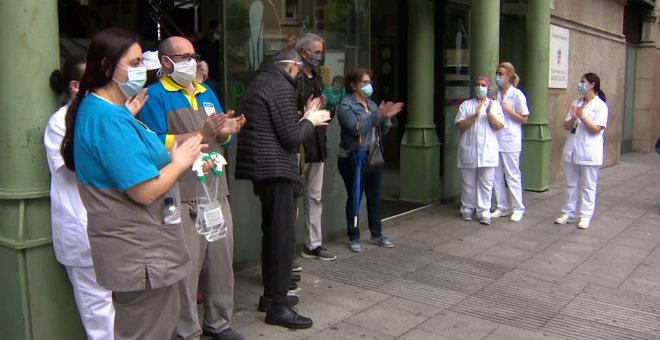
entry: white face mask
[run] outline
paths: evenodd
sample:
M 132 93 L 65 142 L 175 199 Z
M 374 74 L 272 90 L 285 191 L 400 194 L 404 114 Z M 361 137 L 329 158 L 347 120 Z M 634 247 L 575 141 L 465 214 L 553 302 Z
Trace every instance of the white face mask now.
M 192 82 L 195 78 L 197 70 L 197 63 L 195 59 L 191 59 L 190 61 L 186 62 L 181 62 L 177 63 L 173 62 L 171 58 L 167 57 L 173 65 L 173 71 L 169 76 L 178 84 L 184 87 L 188 87 Z

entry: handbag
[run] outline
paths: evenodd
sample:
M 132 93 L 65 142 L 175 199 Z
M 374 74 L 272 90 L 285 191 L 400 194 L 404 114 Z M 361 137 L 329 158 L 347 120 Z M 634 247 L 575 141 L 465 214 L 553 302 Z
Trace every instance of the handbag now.
M 383 148 L 381 139 L 380 126 L 376 126 L 376 139 L 375 143 L 370 144 L 366 150 L 366 160 L 363 168 L 365 172 L 372 172 L 380 170 L 385 164 L 385 161 L 383 153 Z

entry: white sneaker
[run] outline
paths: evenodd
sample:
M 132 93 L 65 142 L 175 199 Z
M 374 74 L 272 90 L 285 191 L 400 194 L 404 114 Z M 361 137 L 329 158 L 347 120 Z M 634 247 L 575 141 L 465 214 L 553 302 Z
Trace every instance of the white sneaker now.
M 565 224 L 574 222 L 574 218 L 565 213 L 563 213 L 560 217 L 556 218 L 554 222 L 556 224 Z
M 504 217 L 509 215 L 509 213 L 508 211 L 504 211 L 499 209 L 495 209 L 491 214 L 492 219 L 493 218 Z
M 576 226 L 580 229 L 585 229 L 589 228 L 590 223 L 590 219 L 588 218 L 581 218 L 579 221 L 578 226 Z
M 479 222 L 484 225 L 490 225 L 491 223 L 491 218 L 487 217 L 484 217 L 480 218 Z
M 510 220 L 513 222 L 520 222 L 522 220 L 523 216 L 523 214 L 519 212 L 515 212 L 511 215 Z
M 471 221 L 472 219 L 471 214 L 465 213 L 461 213 L 460 217 L 461 217 L 462 220 L 467 221 Z

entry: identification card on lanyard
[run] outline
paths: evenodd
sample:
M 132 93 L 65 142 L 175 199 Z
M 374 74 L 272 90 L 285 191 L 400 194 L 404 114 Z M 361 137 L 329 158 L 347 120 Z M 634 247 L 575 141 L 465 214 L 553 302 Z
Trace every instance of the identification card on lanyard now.
M 207 102 L 203 102 L 202 104 L 207 115 L 208 116 L 212 115 L 212 114 L 216 113 L 216 111 L 215 106 L 211 103 Z

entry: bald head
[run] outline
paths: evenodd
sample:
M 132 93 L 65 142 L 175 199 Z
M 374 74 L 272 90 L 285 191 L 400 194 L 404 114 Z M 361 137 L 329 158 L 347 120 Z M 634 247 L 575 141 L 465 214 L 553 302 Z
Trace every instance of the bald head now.
M 174 36 L 163 40 L 159 45 L 158 50 L 159 59 L 166 73 L 170 73 L 173 69 L 172 61 L 175 63 L 181 61 L 181 55 L 195 55 L 195 50 L 193 44 L 186 38 L 179 36 Z

